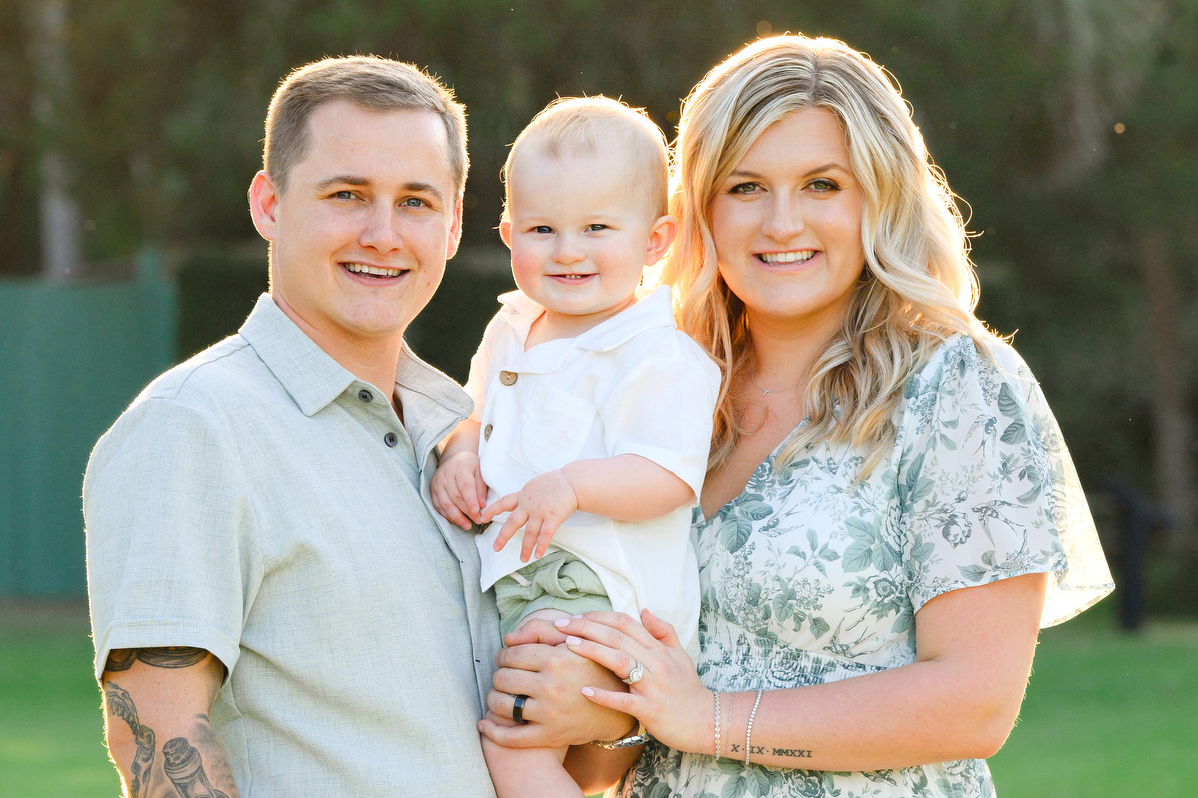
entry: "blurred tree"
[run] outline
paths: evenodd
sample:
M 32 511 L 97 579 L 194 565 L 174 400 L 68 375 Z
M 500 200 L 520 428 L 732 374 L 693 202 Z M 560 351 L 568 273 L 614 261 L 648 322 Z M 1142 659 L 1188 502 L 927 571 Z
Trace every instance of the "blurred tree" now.
M 0 0 L 0 276 L 26 274 L 37 270 L 41 264 L 37 258 L 37 215 L 32 208 L 32 200 L 37 194 L 34 140 L 35 136 L 30 99 L 30 62 L 27 56 L 27 38 L 18 0 Z
M 245 188 L 260 162 L 262 112 L 277 82 L 290 68 L 325 55 L 370 52 L 416 62 L 443 78 L 469 107 L 472 167 L 466 198 L 466 247 L 493 247 L 502 194 L 498 174 L 509 144 L 532 115 L 556 95 L 604 93 L 643 107 L 672 135 L 680 100 L 711 66 L 752 38 L 787 31 L 836 36 L 869 53 L 899 78 L 932 150 L 977 231 L 973 249 L 983 284 L 981 315 L 1001 332 L 1020 331 L 1015 342 L 1041 378 L 1088 486 L 1114 474 L 1158 495 L 1176 521 L 1168 548 L 1171 562 L 1198 564 L 1193 523 L 1195 390 L 1193 357 L 1198 327 L 1194 262 L 1198 244 L 1198 0 L 779 0 L 640 2 L 629 0 L 533 0 L 504 4 L 480 0 L 259 0 L 255 4 L 226 0 L 69 0 L 75 110 L 64 128 L 79 201 L 92 224 L 84 244 L 89 257 L 122 256 L 147 243 L 212 259 L 230 258 L 255 237 L 245 210 Z M 25 33 L 0 16 L 0 272 L 20 271 L 36 238 L 36 139 Z

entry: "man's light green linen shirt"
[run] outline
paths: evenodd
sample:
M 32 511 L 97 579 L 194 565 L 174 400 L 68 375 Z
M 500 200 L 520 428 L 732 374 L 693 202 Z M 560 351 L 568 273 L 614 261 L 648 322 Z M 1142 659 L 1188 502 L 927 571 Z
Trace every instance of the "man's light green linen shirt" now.
M 480 593 L 478 556 L 471 534 L 448 525 L 429 508 L 428 483 L 435 464 L 434 446 L 470 409 L 470 401 L 452 381 L 405 350 L 394 385 L 405 416 L 402 424 L 385 395 L 332 361 L 264 294 L 239 333 L 157 378 L 95 446 L 84 484 L 89 586 L 98 677 L 111 649 L 168 646 L 205 647 L 222 661 L 230 673 L 210 714 L 243 796 L 493 796 L 474 725 L 483 712 L 498 643 L 493 597 Z

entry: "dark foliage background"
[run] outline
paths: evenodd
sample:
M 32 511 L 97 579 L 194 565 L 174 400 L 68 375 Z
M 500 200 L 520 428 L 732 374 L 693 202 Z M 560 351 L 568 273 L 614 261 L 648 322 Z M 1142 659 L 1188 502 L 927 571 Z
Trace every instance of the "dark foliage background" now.
M 789 31 L 836 36 L 867 52 L 897 76 L 934 153 L 969 214 L 983 291 L 980 315 L 999 331 L 1009 333 L 1040 379 L 1065 432 L 1113 553 L 1119 550 L 1115 508 L 1103 498 L 1111 479 L 1157 501 L 1174 522 L 1153 541 L 1158 604 L 1198 609 L 1198 591 L 1187 569 L 1198 563 L 1194 523 L 1194 344 L 1198 336 L 1198 0 L 856 0 L 679 0 L 675 2 L 548 0 L 500 3 L 483 0 L 0 0 L 0 276 L 21 277 L 39 271 L 38 157 L 49 148 L 64 153 L 83 217 L 82 246 L 88 260 L 102 262 L 153 247 L 176 266 L 181 291 L 179 357 L 184 357 L 235 329 L 265 284 L 264 253 L 246 213 L 245 189 L 260 163 L 261 124 L 269 96 L 288 69 L 325 55 L 369 52 L 415 62 L 441 77 L 468 106 L 473 166 L 467 189 L 464 249 L 412 337 L 417 349 L 460 379 L 497 293 L 510 287 L 494 229 L 500 209 L 499 171 L 508 144 L 536 111 L 557 95 L 604 93 L 643 107 L 672 136 L 680 100 L 713 64 L 757 36 Z M 38 35 L 30 20 L 49 1 L 66 7 L 66 62 L 56 66 L 34 56 Z M 37 89 L 49 70 L 59 73 L 51 122 L 36 113 Z

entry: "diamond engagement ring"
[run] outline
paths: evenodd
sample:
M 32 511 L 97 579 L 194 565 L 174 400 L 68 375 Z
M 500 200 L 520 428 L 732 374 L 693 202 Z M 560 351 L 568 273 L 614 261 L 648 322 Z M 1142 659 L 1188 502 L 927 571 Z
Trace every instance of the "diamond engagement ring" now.
M 644 674 L 644 667 L 637 659 L 634 666 L 625 679 L 621 680 L 625 683 L 631 685 L 640 681 Z

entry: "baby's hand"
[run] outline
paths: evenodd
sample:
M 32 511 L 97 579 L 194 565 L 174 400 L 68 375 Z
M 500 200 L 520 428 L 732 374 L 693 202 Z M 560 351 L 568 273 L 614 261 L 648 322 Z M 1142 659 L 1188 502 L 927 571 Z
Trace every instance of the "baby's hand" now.
M 435 509 L 449 522 L 469 532 L 475 523 L 483 523 L 481 512 L 486 500 L 487 488 L 481 474 L 480 461 L 477 453 L 469 451 L 459 451 L 443 457 L 431 480 L 431 497 Z
M 525 528 L 522 544 L 521 561 L 528 562 L 533 552 L 538 559 L 544 555 L 555 533 L 562 523 L 578 509 L 578 500 L 574 490 L 560 469 L 534 477 L 519 492 L 505 495 L 484 510 L 480 522 L 485 524 L 502 512 L 511 512 L 494 543 L 494 550 L 500 551 L 521 527 Z

